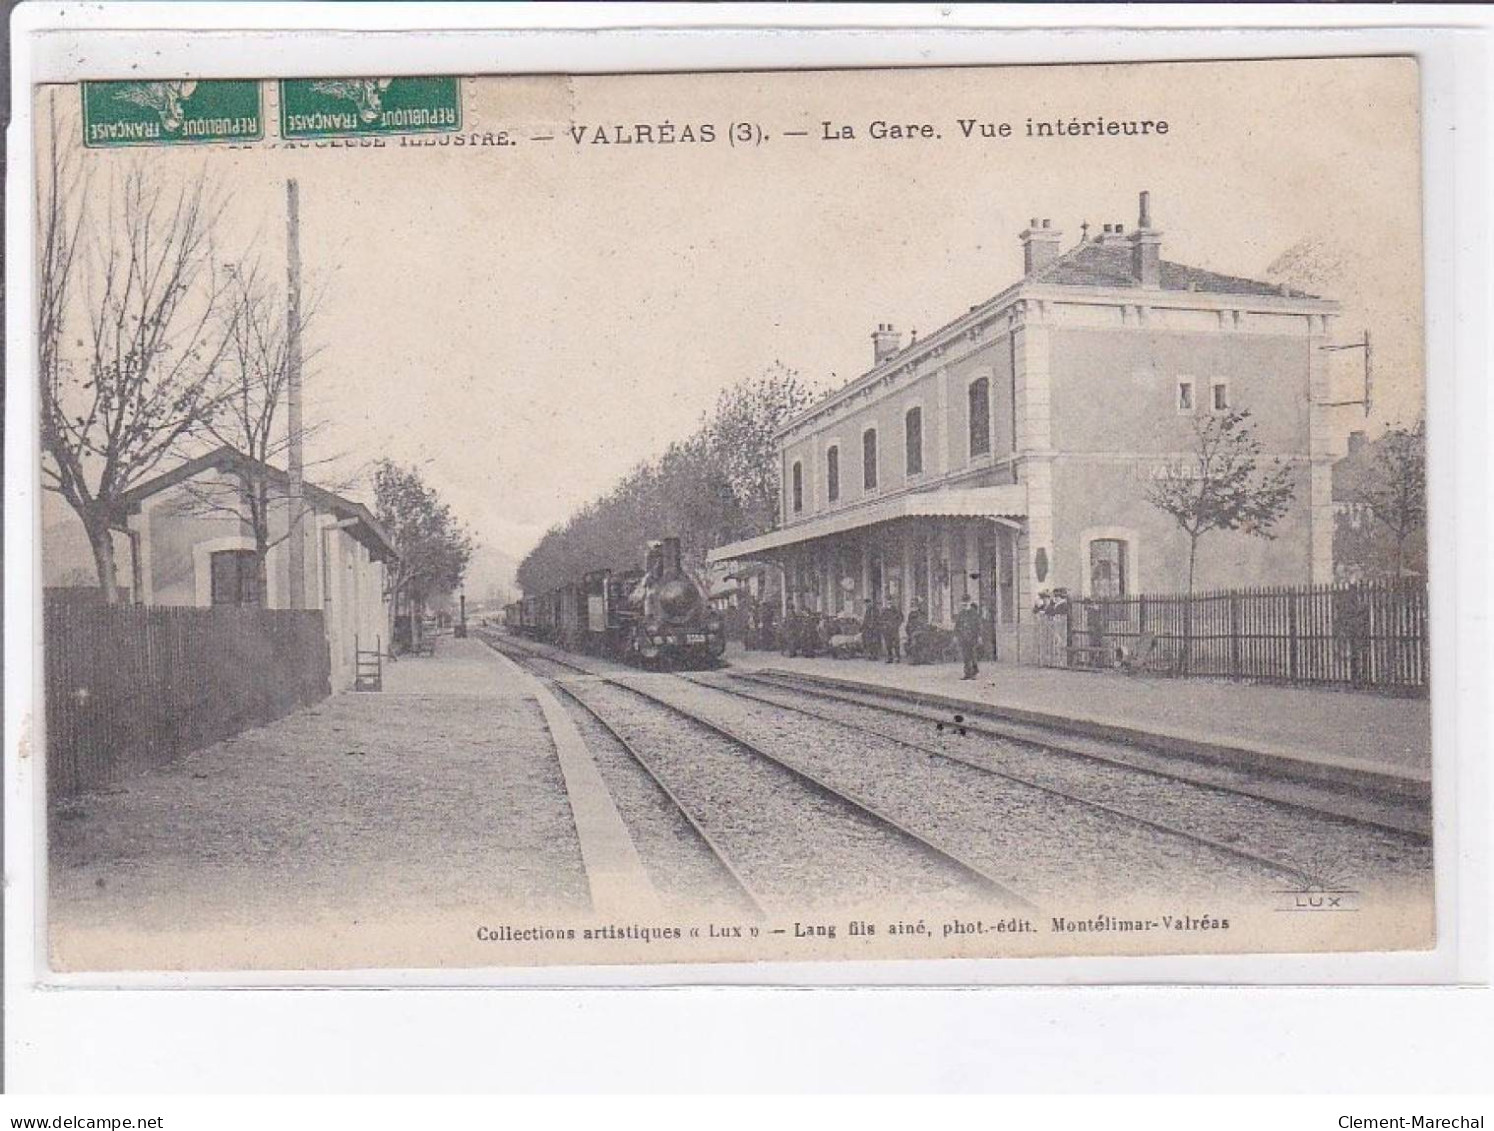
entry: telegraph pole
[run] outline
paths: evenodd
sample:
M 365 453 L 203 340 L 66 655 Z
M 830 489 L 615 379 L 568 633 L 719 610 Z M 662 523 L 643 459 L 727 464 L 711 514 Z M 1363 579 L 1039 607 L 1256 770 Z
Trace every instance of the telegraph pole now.
M 288 266 L 287 346 L 288 454 L 287 458 L 290 534 L 288 539 L 289 559 L 289 608 L 297 609 L 306 608 L 305 549 L 305 533 L 302 523 L 304 488 L 304 464 L 302 410 L 302 355 L 300 302 L 301 280 L 299 237 L 299 196 L 297 180 L 287 179 L 287 244 Z

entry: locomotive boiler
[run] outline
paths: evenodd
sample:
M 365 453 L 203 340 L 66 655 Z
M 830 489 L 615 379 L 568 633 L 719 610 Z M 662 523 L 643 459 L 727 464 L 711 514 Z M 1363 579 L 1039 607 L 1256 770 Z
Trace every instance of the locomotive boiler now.
M 678 538 L 668 537 L 647 544 L 642 568 L 624 571 L 598 570 L 547 594 L 526 597 L 505 610 L 509 629 L 556 643 L 564 647 L 650 666 L 707 666 L 715 663 L 725 651 L 725 634 L 721 618 L 710 609 L 705 585 L 683 562 Z

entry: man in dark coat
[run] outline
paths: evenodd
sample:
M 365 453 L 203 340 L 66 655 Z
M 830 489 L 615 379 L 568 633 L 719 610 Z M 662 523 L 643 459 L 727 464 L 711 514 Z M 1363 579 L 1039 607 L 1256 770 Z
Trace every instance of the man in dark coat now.
M 776 632 L 777 610 L 771 601 L 764 601 L 760 607 L 759 636 L 759 647 L 763 650 L 774 650 L 777 646 Z
M 978 674 L 977 651 L 980 639 L 981 621 L 979 609 L 972 597 L 967 595 L 964 606 L 956 618 L 955 629 L 964 669 L 962 679 L 974 679 Z
M 906 625 L 906 653 L 910 663 L 919 664 L 928 662 L 928 636 L 929 621 L 921 600 L 915 598 L 913 605 L 908 614 Z
M 876 659 L 880 653 L 880 610 L 871 598 L 864 600 L 864 613 L 861 623 L 862 651 L 867 658 Z
M 900 640 L 903 623 L 903 615 L 895 599 L 889 597 L 882 619 L 883 637 L 887 663 L 896 663 L 900 661 Z

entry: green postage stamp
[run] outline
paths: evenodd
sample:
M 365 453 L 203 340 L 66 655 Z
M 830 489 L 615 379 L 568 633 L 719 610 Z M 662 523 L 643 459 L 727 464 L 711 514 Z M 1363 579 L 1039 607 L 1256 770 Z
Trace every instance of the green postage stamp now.
M 83 83 L 84 140 L 89 147 L 179 144 L 257 140 L 264 137 L 261 89 L 259 81 L 221 80 L 204 81 L 178 80 L 142 82 L 127 81 Z
M 355 78 L 282 80 L 280 84 L 281 135 L 286 139 L 312 139 L 354 136 L 454 131 L 461 126 L 460 91 L 456 77 L 426 77 L 422 78 Z

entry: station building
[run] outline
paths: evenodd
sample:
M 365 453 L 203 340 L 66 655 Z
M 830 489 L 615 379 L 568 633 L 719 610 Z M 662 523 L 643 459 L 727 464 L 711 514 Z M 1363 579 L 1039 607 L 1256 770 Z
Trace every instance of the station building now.
M 1061 587 L 1078 596 L 1179 592 L 1187 587 L 1188 542 L 1172 518 L 1147 501 L 1147 487 L 1165 468 L 1193 456 L 1195 415 L 1248 408 L 1267 460 L 1279 458 L 1295 472 L 1296 498 L 1270 539 L 1216 531 L 1201 541 L 1195 588 L 1308 584 L 1332 580 L 1333 511 L 1328 336 L 1339 304 L 1263 281 L 1226 275 L 1167 261 L 1143 191 L 1135 230 L 1114 223 L 1066 248 L 1050 220 L 1033 220 L 1021 236 L 1024 276 L 936 331 L 906 345 L 888 323 L 872 333 L 873 367 L 782 425 L 776 437 L 782 475 L 781 528 L 712 551 L 711 562 L 766 562 L 783 570 L 785 603 L 838 615 L 859 615 L 868 596 L 893 597 L 906 612 L 916 597 L 934 622 L 948 626 L 967 593 L 978 596 L 999 656 L 1021 659 L 1039 593 Z

